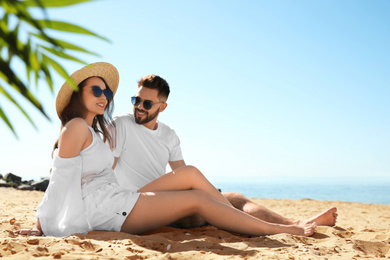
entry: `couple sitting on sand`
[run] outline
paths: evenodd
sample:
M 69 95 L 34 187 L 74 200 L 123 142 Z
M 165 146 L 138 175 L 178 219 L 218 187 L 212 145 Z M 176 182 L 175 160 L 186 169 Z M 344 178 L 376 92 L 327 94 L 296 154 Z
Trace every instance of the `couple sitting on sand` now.
M 60 136 L 54 148 L 51 180 L 42 201 L 37 208 L 37 223 L 34 228 L 19 230 L 15 232 L 24 235 L 64 236 L 96 230 L 127 232 L 133 234 L 141 234 L 168 225 L 188 228 L 201 226 L 207 223 L 221 229 L 242 234 L 258 236 L 285 233 L 307 236 L 313 235 L 317 225 L 334 226 L 337 218 L 336 208 L 331 208 L 316 216 L 302 221 L 284 217 L 252 202 L 239 193 L 220 193 L 197 168 L 185 164 L 182 156 L 179 139 L 173 130 L 157 120 L 159 113 L 165 110 L 170 89 L 167 82 L 159 76 L 151 75 L 146 76 L 139 81 L 136 96 L 131 98 L 134 113 L 111 118 L 113 107 L 113 98 L 119 85 L 119 75 L 117 69 L 109 63 L 99 62 L 84 67 L 70 75 L 80 90 L 75 91 L 66 81 L 61 88 L 56 99 L 56 110 L 62 124 Z M 168 162 L 173 172 L 164 174 Z

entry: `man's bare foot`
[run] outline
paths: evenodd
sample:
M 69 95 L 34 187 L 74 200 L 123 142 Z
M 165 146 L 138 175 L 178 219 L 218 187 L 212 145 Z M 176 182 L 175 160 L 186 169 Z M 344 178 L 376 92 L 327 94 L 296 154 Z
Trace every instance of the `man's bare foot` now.
M 333 207 L 312 218 L 302 221 L 300 221 L 298 225 L 303 226 L 307 225 L 305 224 L 314 223 L 314 222 L 319 226 L 334 226 L 336 223 L 338 214 L 337 213 L 337 208 L 335 207 Z

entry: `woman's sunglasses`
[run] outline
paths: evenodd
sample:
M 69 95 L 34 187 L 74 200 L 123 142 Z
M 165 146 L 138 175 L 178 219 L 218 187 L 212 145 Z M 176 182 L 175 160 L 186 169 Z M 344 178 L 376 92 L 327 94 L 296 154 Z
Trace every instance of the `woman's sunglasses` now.
M 92 86 L 92 90 L 95 97 L 100 97 L 103 92 L 107 100 L 111 100 L 113 97 L 113 93 L 110 89 L 106 88 L 107 89 L 103 90 L 99 87 L 97 86 Z
M 166 103 L 162 101 L 162 102 L 153 103 L 151 100 L 144 100 L 143 102 L 143 106 L 145 110 L 150 110 L 153 106 L 154 105 L 161 103 Z M 131 103 L 135 106 L 139 106 L 142 101 L 143 100 L 139 97 L 137 97 L 133 96 L 132 98 L 131 96 Z

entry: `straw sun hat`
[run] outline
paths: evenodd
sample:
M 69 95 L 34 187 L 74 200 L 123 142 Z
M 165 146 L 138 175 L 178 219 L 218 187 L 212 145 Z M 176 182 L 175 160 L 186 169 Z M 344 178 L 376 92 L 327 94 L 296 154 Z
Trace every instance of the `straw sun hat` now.
M 117 90 L 119 82 L 119 74 L 116 68 L 112 64 L 104 62 L 96 62 L 88 65 L 76 71 L 70 76 L 74 81 L 76 85 L 80 84 L 84 80 L 90 77 L 94 76 L 103 78 L 114 95 Z M 62 86 L 58 93 L 56 101 L 56 109 L 58 117 L 60 117 L 60 115 L 63 110 L 68 104 L 74 91 L 71 85 L 66 81 Z

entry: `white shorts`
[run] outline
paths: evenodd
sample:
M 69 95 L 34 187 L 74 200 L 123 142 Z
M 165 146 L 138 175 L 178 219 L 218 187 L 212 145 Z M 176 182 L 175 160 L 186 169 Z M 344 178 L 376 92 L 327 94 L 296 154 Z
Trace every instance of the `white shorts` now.
M 103 186 L 90 193 L 84 197 L 84 202 L 86 209 L 87 220 L 89 225 L 92 230 L 112 231 L 119 232 L 125 220 L 132 210 L 139 197 L 140 194 L 119 186 L 117 183 L 110 183 Z

